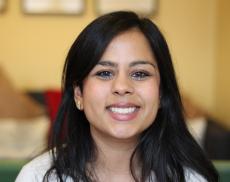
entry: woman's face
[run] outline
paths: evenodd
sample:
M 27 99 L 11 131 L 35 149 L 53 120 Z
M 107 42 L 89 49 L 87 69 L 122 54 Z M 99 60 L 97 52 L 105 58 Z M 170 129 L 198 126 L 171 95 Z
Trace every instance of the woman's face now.
M 138 136 L 154 122 L 159 106 L 159 90 L 160 80 L 156 62 L 148 41 L 140 31 L 136 29 L 133 29 L 120 34 L 114 38 L 108 46 L 97 65 L 93 68 L 83 83 L 83 92 L 80 91 L 79 87 L 75 87 L 75 100 L 80 100 L 83 106 L 83 109 L 90 124 L 91 132 L 92 136 L 102 136 L 104 137 L 122 140 L 127 139 L 137 139 Z

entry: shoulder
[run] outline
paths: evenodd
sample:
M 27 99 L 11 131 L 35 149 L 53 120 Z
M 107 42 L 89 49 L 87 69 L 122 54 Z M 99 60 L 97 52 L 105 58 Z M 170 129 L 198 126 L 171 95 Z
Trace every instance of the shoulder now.
M 189 168 L 185 168 L 184 170 L 185 174 L 185 181 L 188 182 L 207 182 L 207 180 L 202 176 L 193 170 Z M 151 180 L 149 180 L 155 182 L 157 181 L 156 176 L 154 172 L 152 172 L 151 175 Z
M 51 166 L 52 162 L 52 158 L 50 153 L 48 152 L 45 153 L 35 158 L 24 166 L 23 167 L 20 172 L 16 179 L 16 182 L 28 182 L 26 181 L 35 182 L 42 181 L 44 176 L 47 171 Z
M 201 175 L 193 170 L 189 168 L 186 168 L 185 171 L 185 176 L 186 182 L 207 182 L 207 180 Z

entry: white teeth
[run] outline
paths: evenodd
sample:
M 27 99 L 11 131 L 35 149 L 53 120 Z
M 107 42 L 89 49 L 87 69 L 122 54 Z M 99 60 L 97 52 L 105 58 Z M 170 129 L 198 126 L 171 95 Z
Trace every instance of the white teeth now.
M 127 114 L 131 113 L 135 111 L 136 107 L 121 108 L 113 107 L 111 107 L 110 110 L 115 113 L 123 114 Z

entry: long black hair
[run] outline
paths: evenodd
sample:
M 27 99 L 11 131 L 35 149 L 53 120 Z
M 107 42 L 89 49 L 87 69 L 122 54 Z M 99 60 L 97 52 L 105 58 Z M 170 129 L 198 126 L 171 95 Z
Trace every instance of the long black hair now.
M 218 174 L 210 161 L 205 156 L 202 150 L 192 137 L 186 127 L 181 99 L 169 50 L 166 41 L 156 25 L 147 18 L 141 18 L 132 12 L 119 11 L 104 15 L 96 19 L 91 23 L 82 31 L 73 44 L 68 53 L 64 67 L 62 81 L 62 100 L 53 129 L 53 133 L 51 143 L 51 147 L 53 159 L 52 166 L 47 172 L 43 180 L 48 179 L 54 172 L 60 181 L 64 181 L 67 176 L 76 181 L 90 182 L 95 180 L 92 170 L 86 165 L 95 161 L 97 151 L 96 146 L 90 134 L 89 124 L 83 111 L 78 110 L 75 105 L 74 98 L 74 86 L 79 86 L 83 90 L 83 81 L 92 69 L 99 61 L 106 48 L 113 38 L 119 34 L 134 28 L 139 29 L 148 40 L 158 65 L 160 76 L 160 107 L 154 122 L 141 135 L 137 146 L 130 160 L 130 171 L 135 181 L 142 181 L 151 180 L 152 173 L 154 172 L 158 182 L 181 182 L 185 181 L 185 169 L 191 169 L 204 177 L 210 182 L 214 182 L 218 181 Z M 142 169 L 140 178 L 134 173 L 133 157 L 138 154 Z M 66 128 L 64 138 L 62 134 L 63 128 Z

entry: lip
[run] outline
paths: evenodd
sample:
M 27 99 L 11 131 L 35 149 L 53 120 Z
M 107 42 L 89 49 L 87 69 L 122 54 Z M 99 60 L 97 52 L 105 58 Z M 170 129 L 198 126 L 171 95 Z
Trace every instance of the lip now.
M 132 103 L 126 103 L 123 102 L 119 103 L 115 103 L 110 105 L 106 107 L 107 112 L 108 110 L 109 115 L 113 120 L 120 121 L 130 121 L 136 118 L 140 109 L 140 106 L 137 105 Z M 115 109 L 112 109 L 110 108 L 117 108 L 116 110 L 123 109 L 127 109 L 132 110 L 132 112 L 124 113 L 115 112 L 111 111 Z
M 120 103 L 115 103 L 107 106 L 106 108 L 113 107 L 123 108 L 130 107 L 141 107 L 137 105 L 138 104 L 123 102 L 118 102 Z

